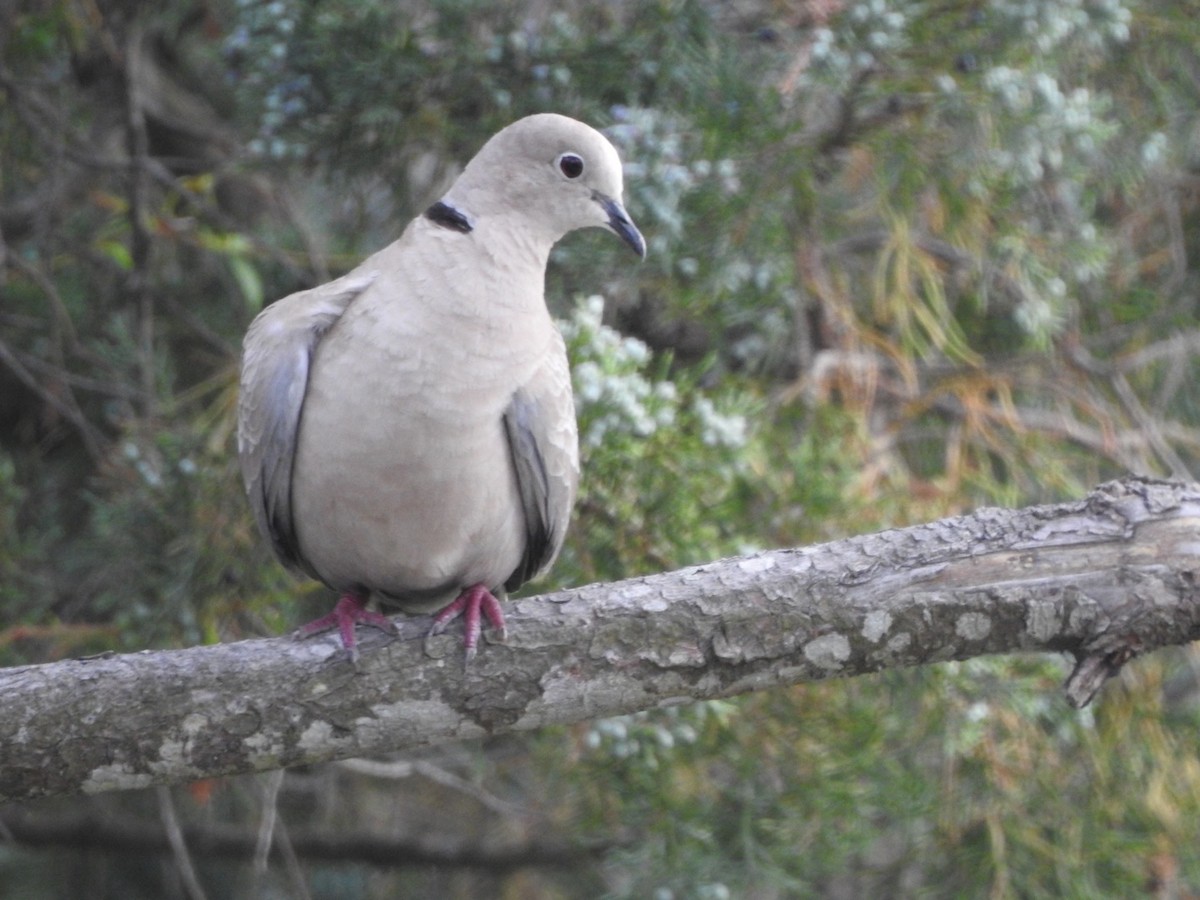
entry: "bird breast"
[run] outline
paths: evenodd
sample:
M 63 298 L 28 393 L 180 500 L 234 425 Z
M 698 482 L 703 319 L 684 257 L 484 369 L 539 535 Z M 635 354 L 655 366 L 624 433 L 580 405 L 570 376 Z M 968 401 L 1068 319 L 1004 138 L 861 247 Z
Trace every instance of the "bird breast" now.
M 537 282 L 529 302 L 513 304 L 512 292 L 532 289 L 497 277 L 493 290 L 508 291 L 507 303 L 479 306 L 478 292 L 457 289 L 452 269 L 424 268 L 448 273 L 439 283 L 415 283 L 398 271 L 384 271 L 371 289 L 354 302 L 317 349 L 300 420 L 292 484 L 292 499 L 301 553 L 324 582 L 337 589 L 364 588 L 385 594 L 416 613 L 438 607 L 471 583 L 498 586 L 518 567 L 525 546 L 523 514 L 502 419 L 510 399 L 551 352 L 561 352 Z

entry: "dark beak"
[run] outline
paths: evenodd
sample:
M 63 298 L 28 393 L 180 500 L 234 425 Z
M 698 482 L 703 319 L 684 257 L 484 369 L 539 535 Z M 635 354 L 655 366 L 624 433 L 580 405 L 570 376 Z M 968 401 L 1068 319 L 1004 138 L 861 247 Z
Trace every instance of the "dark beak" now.
M 644 259 L 646 255 L 646 246 L 645 239 L 637 228 L 620 202 L 597 192 L 593 197 L 603 208 L 607 214 L 608 218 L 607 224 L 634 252 Z

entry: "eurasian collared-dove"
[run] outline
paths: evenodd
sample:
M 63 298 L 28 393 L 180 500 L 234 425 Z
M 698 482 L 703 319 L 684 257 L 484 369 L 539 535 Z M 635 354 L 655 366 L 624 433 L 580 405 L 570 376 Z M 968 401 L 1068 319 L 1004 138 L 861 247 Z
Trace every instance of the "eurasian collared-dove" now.
M 434 612 L 434 630 L 463 614 L 468 658 L 476 651 L 481 613 L 503 634 L 504 622 L 497 598 L 548 568 L 562 545 L 579 477 L 576 426 L 565 345 L 544 304 L 544 275 L 550 249 L 565 233 L 588 226 L 608 226 L 642 257 L 646 244 L 622 206 L 622 169 L 616 150 L 599 132 L 570 118 L 544 113 L 517 121 L 487 141 L 442 199 L 409 224 L 399 239 L 338 280 L 276 301 L 254 320 L 244 340 L 238 418 L 238 448 L 244 482 L 259 528 L 283 564 L 309 574 L 342 594 L 332 613 L 299 629 L 301 637 L 337 627 L 345 649 L 354 657 L 356 622 L 395 631 L 390 619 L 365 607 L 371 593 L 409 613 Z

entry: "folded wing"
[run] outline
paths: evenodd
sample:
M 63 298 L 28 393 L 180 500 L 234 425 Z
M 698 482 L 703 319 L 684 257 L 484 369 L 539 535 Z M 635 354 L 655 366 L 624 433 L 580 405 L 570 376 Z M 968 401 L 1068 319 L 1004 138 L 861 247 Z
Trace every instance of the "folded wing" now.
M 265 309 L 253 322 L 244 340 L 238 409 L 238 450 L 244 484 L 259 530 L 270 543 L 277 557 L 287 566 L 314 575 L 300 553 L 292 513 L 291 490 L 297 431 L 307 390 L 310 367 L 318 345 L 353 300 L 372 284 L 376 273 L 355 271 L 330 283 L 285 297 Z
M 570 373 L 561 337 L 556 334 L 554 348 L 529 383 L 516 391 L 505 412 L 504 421 L 512 467 L 525 520 L 525 548 L 521 563 L 504 584 L 512 591 L 550 566 L 563 544 L 578 482 L 579 471 L 575 413 L 570 383 Z

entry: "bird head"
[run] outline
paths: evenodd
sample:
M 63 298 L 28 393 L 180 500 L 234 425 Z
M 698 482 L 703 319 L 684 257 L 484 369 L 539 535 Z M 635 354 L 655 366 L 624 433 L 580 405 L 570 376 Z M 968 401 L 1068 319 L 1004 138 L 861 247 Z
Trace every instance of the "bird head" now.
M 624 208 L 622 165 L 616 150 L 602 134 L 584 123 L 556 114 L 538 114 L 518 120 L 493 136 L 468 165 L 441 201 L 471 222 L 490 216 L 510 222 L 519 217 L 521 227 L 540 236 L 549 246 L 573 230 L 592 226 L 610 229 L 641 257 L 646 256 L 646 242 Z

